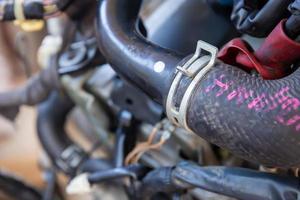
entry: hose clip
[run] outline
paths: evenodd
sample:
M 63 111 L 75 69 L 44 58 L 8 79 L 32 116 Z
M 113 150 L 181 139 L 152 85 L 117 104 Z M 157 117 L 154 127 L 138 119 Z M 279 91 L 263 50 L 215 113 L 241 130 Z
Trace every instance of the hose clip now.
M 198 41 L 196 51 L 194 55 L 182 66 L 177 66 L 177 72 L 171 86 L 167 99 L 166 105 L 166 109 L 167 115 L 170 121 L 176 125 L 184 128 L 190 132 L 193 132 L 189 127 L 187 123 L 187 112 L 190 100 L 195 89 L 198 84 L 210 69 L 214 66 L 217 56 L 218 48 L 203 41 Z M 179 106 L 176 106 L 175 101 L 174 103 L 174 98 L 181 82 L 184 77 L 188 77 L 191 80 L 184 94 Z M 205 52 L 205 54 L 202 53 Z

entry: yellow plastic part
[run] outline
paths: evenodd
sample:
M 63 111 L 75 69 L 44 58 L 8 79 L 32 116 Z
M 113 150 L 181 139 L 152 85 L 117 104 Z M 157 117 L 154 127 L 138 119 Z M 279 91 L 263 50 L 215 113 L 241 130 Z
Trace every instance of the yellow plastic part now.
M 45 24 L 43 20 L 15 20 L 14 24 L 17 26 L 18 26 L 23 30 L 27 32 L 33 32 L 42 30 L 44 28 L 44 24 Z
M 25 17 L 23 10 L 23 0 L 15 0 L 14 8 L 14 12 L 16 19 L 14 23 L 16 25 L 21 27 L 21 29 L 27 32 L 31 32 L 38 31 L 42 30 L 44 26 L 44 21 L 42 20 L 26 20 Z

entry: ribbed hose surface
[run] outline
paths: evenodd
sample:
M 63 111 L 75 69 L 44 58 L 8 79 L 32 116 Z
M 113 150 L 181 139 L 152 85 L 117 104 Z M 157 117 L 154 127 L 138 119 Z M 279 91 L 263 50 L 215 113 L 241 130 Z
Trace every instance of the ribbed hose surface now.
M 299 92 L 300 78 L 300 71 L 299 69 L 291 75 L 283 79 L 270 81 L 263 80 L 259 77 L 255 75 L 251 75 L 235 67 L 218 62 L 206 76 L 198 85 L 190 102 L 188 113 L 188 125 L 193 131 L 202 137 L 213 143 L 230 150 L 237 155 L 248 160 L 257 162 L 269 166 L 285 167 L 300 166 L 300 96 Z

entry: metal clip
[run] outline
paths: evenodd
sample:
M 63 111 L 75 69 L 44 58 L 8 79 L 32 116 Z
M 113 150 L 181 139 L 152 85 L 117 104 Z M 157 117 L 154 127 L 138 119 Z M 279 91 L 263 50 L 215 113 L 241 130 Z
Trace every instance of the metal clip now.
M 178 66 L 177 69 L 178 70 L 176 75 L 171 86 L 167 99 L 166 106 L 167 115 L 169 119 L 175 124 L 182 127 L 191 132 L 194 132 L 187 126 L 187 111 L 190 100 L 194 90 L 197 85 L 209 70 L 214 66 L 217 55 L 218 49 L 215 47 L 203 41 L 198 41 L 196 51 L 192 58 L 186 62 L 183 66 Z M 176 107 L 173 100 L 180 83 L 183 77 L 188 77 L 193 80 L 190 82 L 188 87 L 184 94 L 179 107 Z M 201 56 L 203 50 L 210 54 L 208 55 Z
M 56 164 L 62 169 L 66 171 L 68 171 L 76 169 L 85 157 L 86 155 L 83 151 L 82 149 L 75 145 L 70 145 L 72 146 L 67 147 L 62 153 L 60 158 L 56 160 Z

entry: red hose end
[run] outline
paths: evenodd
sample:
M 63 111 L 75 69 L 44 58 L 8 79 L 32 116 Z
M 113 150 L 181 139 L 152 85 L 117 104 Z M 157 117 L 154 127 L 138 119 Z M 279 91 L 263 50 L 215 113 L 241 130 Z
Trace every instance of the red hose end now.
M 284 27 L 286 20 L 282 20 L 266 39 L 262 45 L 255 53 L 255 55 L 260 62 L 264 65 L 270 67 L 270 71 L 271 73 L 274 69 L 274 73 L 278 75 L 282 74 L 282 77 L 287 75 L 291 73 L 291 65 L 300 59 L 300 44 L 291 39 L 285 34 Z
M 300 59 L 300 44 L 292 40 L 285 34 L 284 29 L 284 25 L 286 20 L 282 20 L 266 39 L 260 48 L 254 53 L 252 49 L 249 44 L 244 41 L 240 39 L 235 39 L 230 42 L 220 51 L 219 55 L 219 59 L 226 63 L 248 69 L 252 69 L 255 68 L 261 75 L 265 79 L 277 79 L 282 78 L 290 74 L 292 71 L 291 65 Z

